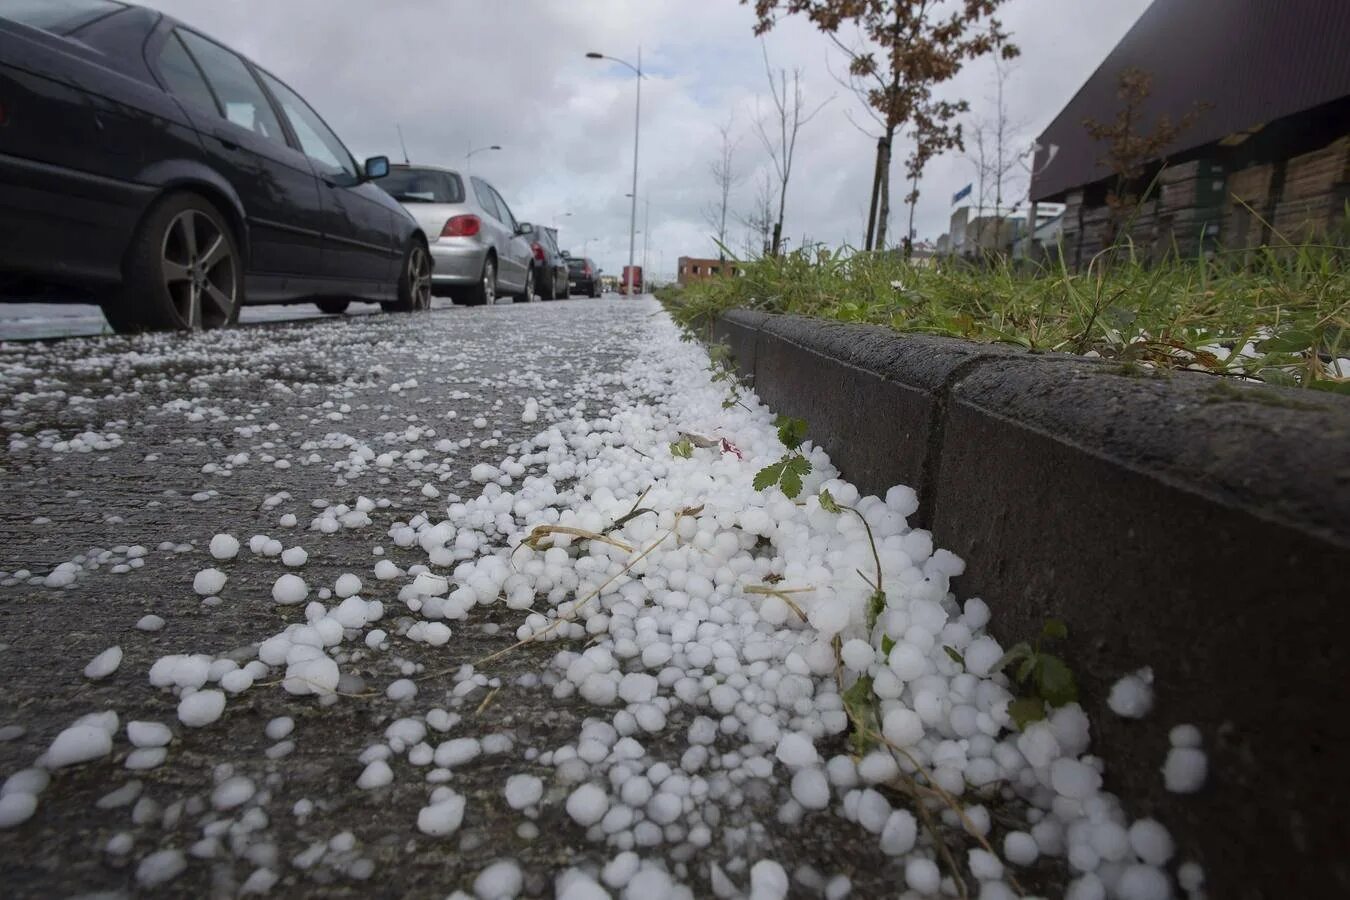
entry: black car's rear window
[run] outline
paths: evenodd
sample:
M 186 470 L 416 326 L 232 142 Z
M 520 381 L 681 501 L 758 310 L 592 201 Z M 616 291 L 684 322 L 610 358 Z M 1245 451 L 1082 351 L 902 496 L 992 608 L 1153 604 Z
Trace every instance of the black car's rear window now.
M 108 0 L 0 0 L 0 17 L 59 35 L 66 35 L 98 19 L 126 8 L 125 4 Z
M 585 268 L 586 262 L 584 259 L 574 258 L 569 258 L 567 262 L 569 271 L 580 272 Z
M 451 203 L 462 203 L 465 199 L 463 183 L 458 175 L 435 170 L 421 169 L 395 168 L 386 176 L 378 180 L 378 185 L 400 202 Z

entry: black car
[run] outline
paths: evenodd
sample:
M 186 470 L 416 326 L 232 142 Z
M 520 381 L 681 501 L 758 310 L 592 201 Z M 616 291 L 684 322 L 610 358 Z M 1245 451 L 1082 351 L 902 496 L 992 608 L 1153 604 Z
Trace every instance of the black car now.
M 242 304 L 316 300 L 324 311 L 341 312 L 352 298 L 381 302 L 390 311 L 429 307 L 431 264 L 425 237 L 411 216 L 371 180 L 388 172 L 388 159 L 376 156 L 359 168 L 344 145 L 305 101 L 276 78 L 226 47 L 162 13 L 112 0 L 0 0 L 0 296 L 10 299 L 68 299 L 99 302 L 116 331 L 214 328 L 235 322 Z
M 589 258 L 568 256 L 567 261 L 569 273 L 570 286 L 572 290 L 593 298 L 600 296 L 600 272 Z
M 570 295 L 568 261 L 559 248 L 557 241 L 557 231 L 553 228 L 535 226 L 531 244 L 535 272 L 533 281 L 536 290 L 543 300 L 567 299 Z

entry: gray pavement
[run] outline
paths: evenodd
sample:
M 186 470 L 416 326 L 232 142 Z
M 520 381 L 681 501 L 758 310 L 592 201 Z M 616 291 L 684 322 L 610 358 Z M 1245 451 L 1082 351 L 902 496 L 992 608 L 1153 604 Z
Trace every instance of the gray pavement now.
M 280 323 L 193 336 L 96 337 L 0 346 L 0 439 L 9 441 L 0 469 L 0 736 L 0 776 L 30 767 L 58 732 L 83 714 L 104 711 L 170 724 L 175 734 L 165 764 L 139 773 L 122 768 L 131 747 L 120 730 L 110 757 L 55 772 L 32 819 L 0 833 L 0 893 L 14 898 L 139 893 L 134 870 L 145 855 L 167 847 L 188 851 L 209 835 L 218 839 L 154 896 L 231 897 L 261 868 L 279 875 L 272 896 L 446 896 L 501 856 L 518 859 L 525 872 L 525 896 L 551 895 L 555 873 L 573 864 L 598 868 L 614 854 L 566 818 L 556 769 L 531 762 L 533 755 L 575 741 L 582 720 L 598 712 L 577 698 L 559 701 L 529 676 L 545 675 L 558 643 L 517 651 L 487 669 L 491 684 L 459 692 L 453 675 L 422 681 L 416 698 L 394 703 L 383 690 L 411 671 L 445 671 L 509 645 L 525 613 L 479 607 L 439 649 L 401 638 L 397 582 L 375 580 L 373 545 L 402 567 L 427 562 L 424 551 L 394 547 L 389 526 L 480 492 L 467 473 L 478 462 L 498 463 L 562 411 L 584 402 L 588 418 L 604 416 L 611 398 L 593 373 L 620 371 L 659 312 L 654 301 L 611 298 Z M 366 583 L 361 596 L 385 602 L 390 647 L 368 654 L 359 642 L 345 645 L 341 691 L 370 695 L 327 705 L 262 684 L 231 700 L 221 721 L 197 730 L 178 724 L 174 694 L 150 686 L 146 672 L 165 653 L 254 656 L 256 643 L 303 617 L 303 606 L 274 607 L 269 588 L 286 566 L 248 550 L 252 535 L 266 534 L 310 554 L 300 573 L 313 591 L 352 571 Z M 812 871 L 850 874 L 858 897 L 890 895 L 895 876 L 869 835 L 835 817 L 795 829 L 775 823 L 780 798 L 766 785 L 748 784 L 707 851 L 678 843 L 653 850 L 699 896 L 709 895 L 707 861 L 717 859 L 745 886 L 744 861 L 771 855 L 797 874 L 793 894 L 820 895 Z M 361 753 L 398 717 L 423 715 L 437 706 L 464 718 L 444 736 L 505 734 L 511 748 L 456 770 L 452 786 L 470 801 L 463 828 L 450 839 L 428 838 L 413 827 L 428 788 L 405 759 L 393 759 L 394 783 L 371 792 L 357 789 Z M 346 468 L 352 437 L 378 454 L 470 439 L 451 452 L 453 477 L 433 482 L 442 497 L 428 499 L 416 459 L 356 472 Z M 360 496 L 389 503 L 370 512 L 372 525 L 328 535 L 307 528 L 322 504 L 354 504 Z M 501 792 L 507 776 L 524 771 L 543 777 L 548 791 L 534 820 L 508 808 Z M 261 789 L 245 807 L 218 813 L 208 802 L 214 787 L 232 775 L 245 775 Z M 676 710 L 664 735 L 644 741 L 648 753 L 678 758 L 693 711 Z M 213 564 L 230 576 L 220 604 L 208 607 L 192 590 L 193 574 Z M 88 681 L 81 670 L 97 653 L 117 643 L 126 654 L 119 669 L 104 681 Z M 206 546 L 217 532 L 230 532 L 246 545 L 234 560 L 213 561 Z M 68 587 L 45 587 L 41 578 L 66 561 L 79 570 Z M 295 732 L 281 742 L 264 736 L 268 721 L 293 716 Z M 521 423 L 525 397 L 540 401 L 539 422 Z M 136 629 L 147 613 L 167 620 L 158 633 Z M 69 440 L 82 433 L 102 448 L 81 452 Z M 140 567 L 124 568 L 134 546 L 148 548 Z M 300 520 L 294 529 L 277 524 L 289 512 Z

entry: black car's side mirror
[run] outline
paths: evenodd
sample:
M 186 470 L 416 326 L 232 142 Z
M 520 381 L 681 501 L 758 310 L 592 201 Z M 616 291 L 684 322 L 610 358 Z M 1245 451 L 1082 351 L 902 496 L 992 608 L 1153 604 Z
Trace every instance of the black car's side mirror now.
M 532 234 L 534 231 L 532 224 L 523 222 L 517 224 L 515 234 L 523 236 Z
M 390 171 L 390 166 L 389 159 L 383 155 L 369 158 L 365 161 L 364 168 L 365 178 L 369 180 L 376 180 L 387 176 Z

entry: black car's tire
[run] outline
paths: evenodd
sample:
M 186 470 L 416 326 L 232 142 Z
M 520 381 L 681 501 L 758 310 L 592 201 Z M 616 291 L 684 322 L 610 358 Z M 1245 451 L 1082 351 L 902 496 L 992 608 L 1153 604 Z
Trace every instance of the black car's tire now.
M 549 277 L 544 279 L 543 286 L 538 290 L 542 301 L 551 301 L 557 299 L 556 274 L 550 271 Z
M 431 280 L 432 266 L 429 252 L 425 244 L 416 237 L 411 240 L 402 262 L 398 283 L 398 300 L 381 302 L 382 308 L 388 312 L 411 312 L 428 310 L 431 306 Z
M 532 266 L 527 268 L 525 285 L 520 293 L 513 296 L 513 302 L 531 302 L 534 297 L 535 287 L 534 268 Z
M 562 284 L 560 295 L 562 299 L 570 299 L 571 295 L 570 284 L 570 278 L 565 278 Z
M 324 298 L 315 301 L 316 307 L 322 312 L 329 315 L 341 315 L 350 307 L 351 300 L 346 298 Z
M 593 283 L 587 295 L 591 298 L 598 298 L 600 294 L 596 286 Z
M 459 295 L 458 299 L 466 305 L 473 306 L 487 305 L 496 301 L 496 280 L 497 276 L 496 259 L 493 255 L 489 254 L 485 260 L 482 272 L 478 284 L 464 290 Z
M 123 287 L 103 303 L 104 314 L 112 328 L 119 333 L 155 330 L 197 331 L 229 326 L 236 322 L 244 299 L 243 260 L 230 222 L 214 204 L 196 193 L 183 192 L 166 195 L 150 210 L 136 233 L 125 255 Z

